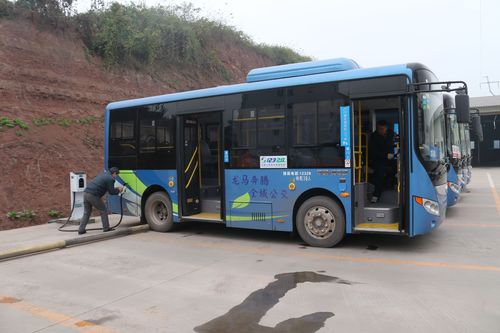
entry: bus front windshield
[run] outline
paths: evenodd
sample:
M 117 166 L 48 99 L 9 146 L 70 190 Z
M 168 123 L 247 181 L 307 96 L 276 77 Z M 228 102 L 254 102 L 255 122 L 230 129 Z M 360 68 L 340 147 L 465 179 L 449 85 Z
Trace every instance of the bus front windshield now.
M 469 157 L 471 156 L 471 148 L 470 135 L 470 131 L 469 124 L 464 124 L 465 129 L 465 133 L 466 151 L 466 156 Z
M 434 171 L 439 165 L 444 165 L 445 159 L 445 141 L 445 120 L 442 93 L 421 93 L 417 95 L 418 103 L 418 118 L 419 136 L 418 140 L 419 146 L 419 151 L 425 166 L 430 171 Z
M 456 115 L 455 113 L 447 113 L 447 123 L 448 125 L 446 129 L 447 131 L 447 139 L 448 156 L 454 159 L 460 159 L 462 154 L 461 155 L 460 146 L 461 144 L 460 139 L 459 128 Z
M 460 146 L 460 150 L 463 157 L 467 157 L 467 144 L 466 131 L 465 124 L 459 124 L 459 128 L 460 142 L 461 140 Z

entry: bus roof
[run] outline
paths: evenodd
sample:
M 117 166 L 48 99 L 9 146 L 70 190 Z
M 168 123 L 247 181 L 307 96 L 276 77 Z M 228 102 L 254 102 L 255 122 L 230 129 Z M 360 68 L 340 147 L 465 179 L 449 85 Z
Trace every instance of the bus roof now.
M 361 68 L 354 60 L 345 58 L 338 58 L 336 59 L 332 59 L 297 63 L 253 69 L 248 73 L 246 82 L 248 83 L 262 81 L 301 76 L 335 72 L 350 70 Z
M 374 77 L 401 75 L 406 75 L 411 81 L 412 77 L 412 69 L 406 64 L 401 64 L 381 67 L 348 69 L 339 71 L 297 76 L 238 84 L 220 86 L 211 88 L 181 92 L 149 97 L 113 102 L 107 105 L 107 110 L 114 109 L 134 107 L 144 105 L 173 102 L 194 99 L 241 93 L 267 89 L 331 82 L 346 80 L 350 80 Z M 312 67 L 316 62 L 312 62 L 300 63 L 300 65 Z M 258 70 L 263 72 L 263 69 Z

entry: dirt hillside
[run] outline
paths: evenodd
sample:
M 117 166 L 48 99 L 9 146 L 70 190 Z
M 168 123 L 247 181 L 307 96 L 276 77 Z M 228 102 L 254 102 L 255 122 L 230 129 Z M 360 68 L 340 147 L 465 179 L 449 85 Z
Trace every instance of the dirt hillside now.
M 230 75 L 230 82 L 215 74 L 187 68 L 167 68 L 163 72 L 150 75 L 127 69 L 106 70 L 99 59 L 89 55 L 77 35 L 70 32 L 56 33 L 35 27 L 28 21 L 0 20 L 0 118 L 5 117 L 11 120 L 21 119 L 12 129 L 5 126 L 0 127 L 0 230 L 44 223 L 51 219 L 47 213 L 52 209 L 67 215 L 69 211 L 69 172 L 76 170 L 86 171 L 91 178 L 103 169 L 103 112 L 105 105 L 111 101 L 154 95 L 244 81 L 245 76 L 250 68 L 272 65 L 271 60 L 250 50 L 228 45 L 221 40 L 215 51 Z M 14 211 L 19 212 L 25 210 L 26 218 L 8 218 L 7 214 Z M 32 217 L 31 210 L 37 217 Z M 24 123 L 28 128 L 23 130 Z

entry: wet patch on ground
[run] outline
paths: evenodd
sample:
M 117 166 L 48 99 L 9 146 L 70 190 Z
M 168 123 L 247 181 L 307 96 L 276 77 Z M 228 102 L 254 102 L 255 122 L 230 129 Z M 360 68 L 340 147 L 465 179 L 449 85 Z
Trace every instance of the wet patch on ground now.
M 290 318 L 279 323 L 274 327 L 261 326 L 259 322 L 269 310 L 279 303 L 280 299 L 284 297 L 287 292 L 297 287 L 298 284 L 307 282 L 316 283 L 329 283 L 352 284 L 351 282 L 340 278 L 308 271 L 300 272 L 286 273 L 275 275 L 276 280 L 268 284 L 265 288 L 257 290 L 252 293 L 240 304 L 230 309 L 227 313 L 193 329 L 199 333 L 228 333 L 232 332 L 245 333 L 279 333 L 283 332 L 306 333 L 313 333 L 324 327 L 326 320 L 334 316 L 333 312 L 317 312 L 305 315 L 298 318 Z
M 75 326 L 80 327 L 86 327 L 97 326 L 117 318 L 119 316 L 113 315 L 110 315 L 106 316 L 96 319 L 83 320 L 75 323 Z

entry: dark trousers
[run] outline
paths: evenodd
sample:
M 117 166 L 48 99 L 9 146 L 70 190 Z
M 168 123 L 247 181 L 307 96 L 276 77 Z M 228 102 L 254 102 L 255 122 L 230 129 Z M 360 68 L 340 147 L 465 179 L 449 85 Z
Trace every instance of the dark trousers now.
M 388 171 L 388 167 L 387 163 L 378 163 L 373 166 L 374 172 L 372 176 L 373 178 L 372 182 L 375 188 L 374 191 L 373 196 L 380 198 L 380 197 L 382 193 L 385 189 L 387 183 Z
M 105 205 L 101 198 L 86 192 L 84 194 L 84 214 L 79 226 L 79 231 L 81 232 L 85 231 L 86 226 L 89 220 L 93 207 L 100 211 L 101 218 L 102 222 L 103 230 L 109 229 L 109 222 L 107 210 Z

